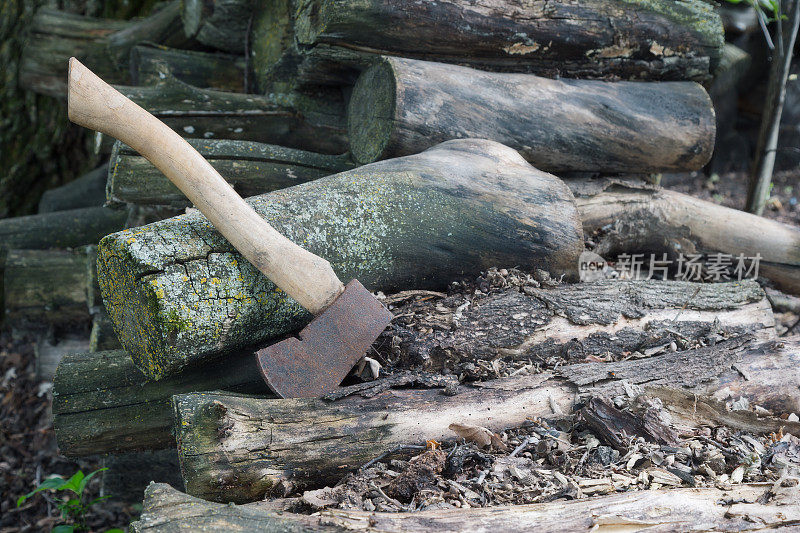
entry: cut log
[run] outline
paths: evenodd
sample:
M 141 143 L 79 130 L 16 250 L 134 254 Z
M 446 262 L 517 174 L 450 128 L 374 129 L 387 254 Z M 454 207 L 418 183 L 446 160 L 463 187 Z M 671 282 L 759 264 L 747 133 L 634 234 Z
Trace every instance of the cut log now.
M 460 275 L 474 275 L 496 263 L 548 270 L 555 274 L 576 274 L 578 256 L 583 249 L 582 231 L 569 190 L 558 178 L 534 169 L 512 149 L 488 140 L 464 140 L 448 142 L 418 155 L 377 163 L 250 199 L 249 204 L 283 235 L 330 261 L 340 279 L 358 278 L 368 289 L 385 291 L 411 287 L 438 288 Z M 198 212 L 108 236 L 99 247 L 98 271 L 105 304 L 121 342 L 145 374 L 156 379 L 178 371 L 189 362 L 213 357 L 237 347 L 267 341 L 305 324 L 311 317 L 238 254 Z
M 587 1 L 527 2 L 519 0 L 485 2 L 478 6 L 467 0 L 410 3 L 400 0 L 369 0 L 361 2 L 310 0 L 282 0 L 257 3 L 250 38 L 253 65 L 261 84 L 295 78 L 295 73 L 314 71 L 307 62 L 317 46 L 333 46 L 355 51 L 364 56 L 371 53 L 410 57 L 431 61 L 466 64 L 485 70 L 525 72 L 552 77 L 649 79 L 656 80 L 706 80 L 716 66 L 724 42 L 722 22 L 712 6 L 698 0 L 676 2 L 660 0 L 644 5 L 615 0 Z
M 6 256 L 4 271 L 4 303 L 5 311 L 4 322 L 20 329 L 45 330 L 51 327 L 59 330 L 78 329 L 87 329 L 91 320 L 87 304 L 86 269 L 86 253 L 82 250 L 75 251 L 61 250 L 9 250 Z
M 598 234 L 595 252 L 608 259 L 622 253 L 667 253 L 674 261 L 680 255 L 715 252 L 750 257 L 760 256 L 758 274 L 769 279 L 786 292 L 800 295 L 800 230 L 792 226 L 679 193 L 634 181 L 606 179 L 602 180 L 568 180 L 569 185 L 575 195 L 586 235 Z
M 126 352 L 118 350 L 93 353 L 80 353 L 68 354 L 62 359 L 55 376 L 53 391 L 54 426 L 60 453 L 69 457 L 99 454 L 162 449 L 175 446 L 172 428 L 171 396 L 176 393 L 195 391 L 222 390 L 271 396 L 257 368 L 253 352 L 246 351 L 230 355 L 226 360 L 186 370 L 179 376 L 157 382 L 147 380 L 136 368 Z
M 370 530 L 392 533 L 463 531 L 485 532 L 496 531 L 533 531 L 562 532 L 591 531 L 713 531 L 792 531 L 800 519 L 800 489 L 796 486 L 773 488 L 771 484 L 739 484 L 725 490 L 714 488 L 689 488 L 627 492 L 594 498 L 514 506 L 393 513 L 332 509 L 309 515 L 277 511 L 265 501 L 240 506 L 208 502 L 182 493 L 168 485 L 155 483 L 146 488 L 141 517 L 130 525 L 133 533 L 171 533 L 180 531 L 219 530 L 235 533 L 290 531 L 300 533 L 337 533 L 354 530 Z
M 198 88 L 205 88 L 242 93 L 247 92 L 245 84 L 245 60 L 243 56 L 175 49 L 147 44 L 134 46 L 130 53 L 131 84 L 139 86 L 156 84 L 168 74 L 183 82 Z
M 800 391 L 795 384 L 800 377 L 800 337 L 754 345 L 745 336 L 711 346 L 649 358 L 611 363 L 586 363 L 562 367 L 556 375 L 549 373 L 512 377 L 462 387 L 456 396 L 448 396 L 434 390 L 389 390 L 368 398 L 349 396 L 335 401 L 296 399 L 267 400 L 212 393 L 174 396 L 176 436 L 184 481 L 189 494 L 214 501 L 241 503 L 260 499 L 282 480 L 300 488 L 333 485 L 349 472 L 397 446 L 455 439 L 448 425 L 458 423 L 480 426 L 496 431 L 519 426 L 531 418 L 560 416 L 571 413 L 581 395 L 608 397 L 623 394 L 630 384 L 684 389 L 696 395 L 707 395 L 719 398 L 746 396 L 752 405 L 760 405 L 784 416 L 800 409 Z M 764 417 L 760 431 L 780 429 L 799 435 L 800 423 Z
M 320 154 L 266 144 L 244 141 L 190 139 L 189 141 L 236 190 L 243 198 L 285 188 L 355 167 L 347 155 L 336 156 Z M 111 171 L 108 175 L 108 201 L 138 204 L 186 206 L 190 205 L 188 200 L 159 170 L 143 157 L 124 144 L 117 142 L 112 152 L 110 162 Z
M 571 362 L 582 362 L 587 356 L 606 357 L 617 361 L 639 351 L 639 356 L 669 351 L 671 343 L 684 347 L 692 347 L 713 338 L 752 334 L 762 341 L 776 338 L 775 322 L 769 302 L 756 281 L 711 284 L 661 281 L 609 281 L 561 286 L 555 289 L 511 288 L 482 297 L 434 299 L 398 306 L 392 311 L 397 315 L 387 335 L 393 339 L 393 360 L 398 354 L 404 366 L 420 365 L 423 369 L 449 374 L 461 374 L 464 363 L 471 363 L 478 359 L 491 360 L 544 362 L 554 358 Z
M 714 146 L 715 128 L 713 105 L 702 86 L 693 82 L 653 83 L 546 79 L 531 75 L 487 73 L 460 66 L 388 57 L 364 72 L 354 87 L 348 110 L 348 129 L 351 151 L 356 160 L 363 163 L 418 152 L 442 141 L 467 137 L 496 140 L 516 149 L 533 165 L 547 171 L 629 172 L 636 173 L 697 170 L 708 162 Z
M 39 214 L 83 208 L 94 207 L 101 207 L 105 202 L 105 190 L 108 172 L 108 166 L 105 164 L 62 186 L 45 191 L 39 203 L 38 210 Z
M 108 469 L 102 473 L 100 490 L 101 496 L 110 497 L 117 501 L 133 504 L 141 503 L 145 490 L 151 482 L 166 484 L 179 490 L 183 487 L 176 450 L 172 448 L 158 451 L 133 452 L 108 456 L 103 459 L 103 466 Z
M 347 151 L 346 126 L 343 102 L 334 98 L 310 97 L 298 94 L 273 94 L 266 96 L 225 92 L 194 87 L 168 76 L 154 87 L 130 87 L 116 86 L 118 90 L 184 136 L 189 138 L 246 140 L 260 142 L 330 154 L 340 154 Z M 106 136 L 109 152 L 114 141 Z M 106 151 L 100 146 L 99 151 Z
M 242 54 L 246 53 L 246 42 L 251 19 L 253 15 L 254 0 L 183 0 L 182 5 L 182 17 L 184 30 L 187 37 L 193 38 L 205 45 L 228 52 Z
M 9 249 L 13 248 L 28 249 L 68 248 L 97 243 L 104 236 L 123 229 L 128 215 L 125 209 L 102 207 L 92 207 L 4 219 L 0 220 L 0 249 Z
M 46 8 L 40 9 L 34 17 L 27 42 L 23 50 L 20 68 L 20 87 L 58 98 L 66 98 L 67 64 L 70 57 L 76 57 L 109 83 L 128 83 L 130 78 L 128 63 L 130 50 L 136 44 L 144 41 L 179 44 L 184 38 L 175 34 L 175 25 L 179 24 L 180 2 L 176 0 L 167 4 L 149 17 L 136 21 L 124 21 L 86 17 Z

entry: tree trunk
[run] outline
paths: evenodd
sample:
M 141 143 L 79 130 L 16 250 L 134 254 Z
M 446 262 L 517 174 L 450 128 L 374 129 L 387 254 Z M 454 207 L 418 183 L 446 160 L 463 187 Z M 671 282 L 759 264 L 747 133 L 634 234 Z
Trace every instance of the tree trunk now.
M 180 1 L 172 1 L 149 17 L 136 21 L 124 21 L 86 17 L 46 8 L 41 8 L 33 19 L 27 43 L 24 49 L 20 69 L 20 83 L 23 88 L 62 99 L 66 97 L 67 76 L 67 64 L 70 57 L 74 56 L 109 83 L 129 83 L 128 61 L 130 49 L 139 42 L 147 41 L 164 44 L 184 40 L 175 31 L 175 25 L 179 23 Z
M 131 84 L 136 86 L 157 84 L 166 75 L 170 75 L 183 82 L 198 88 L 242 93 L 247 92 L 245 84 L 245 59 L 241 56 L 166 48 L 143 43 L 132 48 L 130 56 Z
M 225 360 L 217 360 L 203 366 L 188 369 L 179 375 L 157 382 L 150 381 L 137 370 L 126 351 L 118 350 L 105 352 L 68 354 L 62 359 L 55 376 L 53 394 L 54 425 L 60 453 L 69 457 L 99 454 L 161 449 L 175 446 L 172 428 L 171 396 L 178 393 L 223 390 L 271 396 L 257 368 L 253 352 L 245 351 L 229 355 Z
M 105 164 L 62 186 L 48 190 L 43 194 L 39 204 L 38 210 L 39 214 L 75 209 L 93 207 L 101 207 L 105 202 L 105 190 L 109 166 Z
M 253 16 L 254 0 L 184 0 L 182 4 L 182 17 L 185 34 L 208 46 L 231 53 L 242 54 L 246 53 L 246 43 L 251 17 Z
M 741 337 L 703 348 L 613 363 L 586 363 L 561 367 L 557 373 L 520 376 L 463 386 L 456 396 L 447 396 L 436 390 L 388 390 L 368 398 L 349 396 L 335 401 L 300 399 L 264 400 L 213 393 L 176 395 L 174 400 L 176 436 L 184 481 L 189 494 L 214 501 L 241 503 L 260 499 L 280 481 L 289 481 L 299 488 L 312 488 L 336 483 L 347 473 L 399 445 L 419 444 L 431 439 L 442 441 L 457 438 L 448 427 L 452 422 L 480 426 L 496 431 L 522 425 L 531 418 L 560 416 L 572 413 L 579 396 L 609 397 L 624 393 L 625 385 L 638 384 L 654 390 L 666 387 L 684 389 L 696 395 L 747 397 L 751 405 L 761 405 L 782 416 L 800 409 L 800 392 L 795 384 L 800 377 L 800 338 L 755 345 Z M 774 418 L 761 418 L 762 430 L 800 431 L 800 423 Z
M 362 52 L 410 57 L 432 61 L 465 64 L 485 70 L 527 72 L 551 77 L 648 79 L 657 80 L 706 80 L 716 66 L 724 42 L 722 23 L 712 6 L 698 0 L 675 2 L 660 0 L 645 4 L 611 0 L 589 1 L 525 2 L 520 0 L 483 2 L 479 5 L 467 0 L 410 3 L 398 0 L 368 0 L 361 2 L 310 0 L 282 0 L 256 3 L 250 40 L 254 68 L 259 79 L 279 81 L 295 67 L 299 70 L 308 69 L 303 64 L 308 50 L 321 45 L 332 45 Z
M 101 207 L 91 207 L 0 220 L 0 249 L 9 249 L 13 248 L 26 249 L 67 248 L 96 243 L 104 236 L 124 228 L 128 214 L 125 209 Z
M 577 80 L 552 80 L 530 75 L 489 73 L 459 66 L 388 57 L 365 72 L 354 86 L 348 110 L 348 129 L 351 151 L 358 162 L 365 163 L 384 158 L 416 153 L 442 141 L 467 137 L 492 139 L 516 149 L 532 164 L 546 171 L 630 172 L 634 173 L 697 170 L 708 162 L 714 145 L 715 125 L 712 103 L 702 86 L 693 82 L 671 83 L 613 82 Z
M 578 500 L 501 507 L 423 511 L 411 513 L 389 513 L 334 509 L 324 510 L 313 515 L 304 515 L 275 510 L 265 501 L 240 506 L 208 502 L 185 494 L 165 484 L 151 484 L 146 490 L 141 518 L 130 525 L 133 533 L 166 533 L 197 530 L 222 530 L 232 533 L 260 532 L 333 533 L 366 529 L 390 533 L 405 533 L 447 531 L 536 531 L 559 532 L 594 531 L 689 531 L 700 530 L 709 531 L 792 530 L 800 518 L 800 490 L 795 486 L 772 489 L 770 484 L 738 484 L 725 491 L 715 488 L 688 488 L 628 492 Z
M 580 363 L 588 356 L 605 356 L 617 361 L 639 351 L 639 356 L 669 351 L 672 342 L 681 347 L 691 347 L 716 336 L 729 337 L 752 333 L 761 341 L 776 338 L 775 322 L 770 305 L 762 289 L 754 282 L 708 284 L 664 281 L 620 281 L 614 280 L 563 286 L 553 289 L 511 288 L 484 296 L 457 296 L 408 303 L 394 307 L 395 318 L 388 334 L 403 366 L 420 366 L 424 369 L 445 374 L 462 374 L 464 365 L 478 360 L 523 361 L 543 362 L 554 359 Z
M 473 275 L 497 263 L 547 269 L 556 275 L 576 272 L 578 255 L 584 249 L 580 224 L 569 189 L 557 178 L 534 169 L 510 148 L 485 140 L 462 140 L 446 143 L 418 155 L 377 163 L 250 199 L 249 204 L 283 235 L 330 261 L 341 280 L 357 278 L 371 290 L 442 287 L 459 275 Z M 236 252 L 198 212 L 139 228 L 127 230 L 103 240 L 99 248 L 99 277 L 105 303 L 122 343 L 145 374 L 156 379 L 175 372 L 192 361 L 206 359 L 245 345 L 269 341 L 308 322 L 309 315 Z
M 247 197 L 285 188 L 354 167 L 346 155 L 334 156 L 308 152 L 272 145 L 246 141 L 189 139 L 189 143 L 198 150 L 243 197 Z M 136 204 L 188 206 L 190 202 L 166 177 L 147 160 L 124 144 L 117 142 L 112 152 L 110 162 L 111 171 L 108 177 L 108 200 Z
M 800 294 L 800 230 L 794 227 L 679 193 L 646 185 L 639 182 L 607 179 L 603 180 L 568 180 L 582 217 L 584 231 L 587 236 L 597 234 L 595 252 L 609 258 L 621 253 L 668 254 L 673 260 L 681 254 L 720 252 L 733 255 L 734 263 L 739 254 L 749 257 L 761 256 L 758 274 L 769 279 L 786 292 Z

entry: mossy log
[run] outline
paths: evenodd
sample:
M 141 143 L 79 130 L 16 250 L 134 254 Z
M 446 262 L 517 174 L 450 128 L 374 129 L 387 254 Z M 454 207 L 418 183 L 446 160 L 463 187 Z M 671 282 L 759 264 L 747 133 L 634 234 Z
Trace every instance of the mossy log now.
M 244 54 L 246 50 L 246 42 L 251 19 L 253 15 L 254 0 L 183 0 L 181 15 L 186 36 L 192 38 L 205 45 L 231 53 Z
M 237 191 L 243 198 L 285 188 L 355 167 L 347 155 L 334 156 L 315 153 L 266 144 L 246 141 L 189 139 L 189 143 L 201 153 Z M 139 204 L 189 206 L 189 201 L 156 167 L 132 149 L 118 141 L 112 150 L 107 192 L 109 201 Z
M 628 0 L 555 1 L 490 0 L 479 5 L 467 0 L 447 0 L 440 2 L 409 2 L 402 0 L 366 0 L 361 2 L 314 0 L 257 1 L 250 37 L 250 48 L 255 71 L 262 87 L 272 81 L 299 79 L 314 70 L 314 49 L 320 46 L 332 46 L 355 51 L 362 56 L 381 54 L 468 65 L 485 70 L 535 73 L 549 77 L 648 79 L 653 80 L 706 80 L 716 67 L 724 41 L 721 19 L 712 6 L 700 0 L 636 2 Z
M 9 250 L 5 259 L 4 274 L 4 323 L 23 329 L 46 330 L 51 327 L 59 330 L 70 329 L 87 329 L 91 320 L 87 304 L 86 267 L 87 258 L 84 250 Z
M 722 253 L 732 255 L 734 266 L 738 256 L 755 257 L 759 254 L 758 275 L 769 279 L 786 292 L 800 295 L 800 229 L 792 226 L 679 193 L 631 180 L 604 179 L 600 180 L 569 180 L 583 221 L 584 232 L 597 242 L 595 252 L 608 259 L 622 253 L 666 254 L 675 262 L 680 255 Z
M 69 58 L 75 56 L 109 83 L 128 83 L 130 79 L 128 61 L 131 48 L 138 43 L 145 41 L 160 43 L 179 43 L 184 40 L 182 35 L 176 37 L 175 26 L 180 23 L 180 0 L 175 0 L 168 3 L 149 17 L 140 20 L 126 21 L 87 17 L 47 8 L 40 9 L 34 17 L 23 53 L 20 68 L 20 85 L 25 88 L 43 94 L 60 98 L 66 98 L 67 66 Z
M 646 354 L 668 351 L 672 342 L 679 346 L 695 346 L 716 338 L 752 334 L 761 341 L 776 338 L 775 321 L 770 304 L 760 286 L 753 281 L 708 284 L 687 282 L 610 280 L 557 287 L 553 289 L 511 288 L 482 297 L 431 299 L 399 305 L 392 311 L 398 316 L 387 332 L 392 341 L 392 354 L 406 365 L 447 374 L 462 374 L 465 363 L 486 360 L 539 362 L 552 360 L 583 361 L 587 356 L 608 357 L 618 361 L 633 353 Z
M 775 487 L 769 484 L 737 484 L 725 490 L 714 488 L 688 488 L 634 491 L 578 500 L 500 507 L 422 511 L 411 513 L 370 512 L 357 510 L 327 509 L 310 516 L 276 510 L 268 501 L 239 505 L 213 503 L 187 495 L 168 485 L 153 483 L 146 489 L 141 517 L 130 525 L 132 533 L 175 533 L 183 531 L 225 531 L 233 533 L 291 532 L 296 533 L 342 533 L 346 531 L 369 530 L 391 533 L 422 533 L 456 531 L 539 531 L 543 532 L 612 531 L 691 531 L 695 526 L 714 531 L 748 531 L 761 528 L 776 531 L 793 530 L 800 519 L 800 491 L 797 486 Z
M 101 207 L 105 202 L 105 189 L 108 172 L 108 166 L 104 164 L 76 179 L 59 187 L 45 191 L 39 203 L 38 210 L 39 214 L 52 212 L 91 207 Z
M 229 355 L 226 360 L 188 369 L 178 376 L 156 382 L 149 380 L 138 371 L 125 351 L 116 350 L 91 353 L 68 353 L 61 361 L 55 375 L 53 391 L 54 426 L 60 453 L 69 457 L 169 448 L 176 446 L 172 431 L 171 396 L 176 393 L 221 390 L 272 396 L 259 373 L 253 351 L 244 351 Z
M 91 207 L 4 219 L 0 220 L 0 249 L 31 249 L 68 248 L 97 243 L 104 236 L 123 229 L 128 215 L 125 209 L 106 207 Z
M 547 171 L 571 171 L 637 173 L 696 170 L 707 163 L 714 147 L 715 123 L 712 103 L 702 86 L 693 82 L 656 83 L 545 79 L 534 75 L 489 73 L 461 66 L 391 57 L 386 57 L 365 72 L 354 86 L 348 109 L 348 132 L 352 155 L 361 163 L 418 152 L 443 141 L 458 138 L 484 138 L 494 140 L 516 149 L 533 165 Z
M 249 199 L 250 206 L 286 237 L 330 262 L 340 279 L 358 279 L 371 290 L 442 287 L 459 275 L 474 275 L 497 263 L 549 270 L 554 274 L 576 274 L 578 256 L 583 249 L 583 238 L 573 199 L 567 187 L 556 177 L 533 168 L 512 149 L 488 140 L 461 140 L 445 143 L 418 155 L 376 163 Z M 237 347 L 267 341 L 308 323 L 309 315 L 239 255 L 199 212 L 107 236 L 99 246 L 98 271 L 104 300 L 121 342 L 145 374 L 156 379 L 178 371 L 191 361 L 217 356 Z
M 266 143 L 329 154 L 340 154 L 347 151 L 346 122 L 343 102 L 339 99 L 331 99 L 294 94 L 273 94 L 266 96 L 201 89 L 168 76 L 155 85 L 146 87 L 119 86 L 115 88 L 185 137 L 191 138 L 245 140 Z M 114 140 L 104 135 L 107 140 L 109 152 Z M 106 152 L 101 146 L 98 151 Z
M 482 426 L 494 432 L 523 425 L 532 418 L 552 418 L 571 414 L 581 397 L 592 396 L 609 397 L 624 393 L 625 386 L 642 385 L 658 397 L 660 390 L 680 389 L 696 396 L 697 402 L 741 396 L 782 416 L 800 409 L 800 392 L 796 385 L 800 372 L 800 340 L 796 338 L 754 345 L 741 336 L 712 346 L 646 358 L 610 363 L 585 363 L 561 367 L 557 372 L 504 378 L 460 387 L 458 394 L 449 397 L 436 390 L 388 390 L 369 397 L 349 396 L 331 402 L 321 399 L 289 399 L 269 400 L 213 393 L 175 395 L 175 428 L 184 483 L 189 494 L 213 501 L 242 503 L 261 499 L 280 482 L 289 482 L 299 489 L 332 485 L 368 461 L 402 445 L 420 444 L 432 439 L 441 442 L 458 438 L 448 426 L 454 423 Z M 784 424 L 788 432 L 800 431 L 800 423 L 774 418 L 762 419 L 762 431 L 774 430 Z
M 146 43 L 132 48 L 130 54 L 131 83 L 138 86 L 155 84 L 168 75 L 195 87 L 243 93 L 248 92 L 245 85 L 246 75 L 246 63 L 243 56 L 176 49 Z

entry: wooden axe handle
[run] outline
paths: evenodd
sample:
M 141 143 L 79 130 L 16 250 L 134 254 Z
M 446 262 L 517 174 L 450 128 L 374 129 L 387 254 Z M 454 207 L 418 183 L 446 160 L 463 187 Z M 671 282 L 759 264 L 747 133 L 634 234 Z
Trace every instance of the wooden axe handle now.
M 274 229 L 252 209 L 202 156 L 177 133 L 106 83 L 73 57 L 69 62 L 68 87 L 68 115 L 72 122 L 104 133 L 119 139 L 144 156 L 168 177 L 213 224 L 220 233 L 245 257 L 280 288 L 315 315 L 327 308 L 345 289 L 327 261 L 299 247 Z

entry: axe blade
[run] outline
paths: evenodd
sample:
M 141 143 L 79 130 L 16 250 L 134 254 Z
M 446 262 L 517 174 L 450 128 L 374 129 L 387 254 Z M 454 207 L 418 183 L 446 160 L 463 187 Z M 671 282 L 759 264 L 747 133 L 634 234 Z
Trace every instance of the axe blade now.
M 272 391 L 282 398 L 317 398 L 335 390 L 393 318 L 393 314 L 356 280 L 352 280 L 332 304 L 310 322 L 298 335 L 273 344 L 256 352 L 257 362 L 263 378 Z

